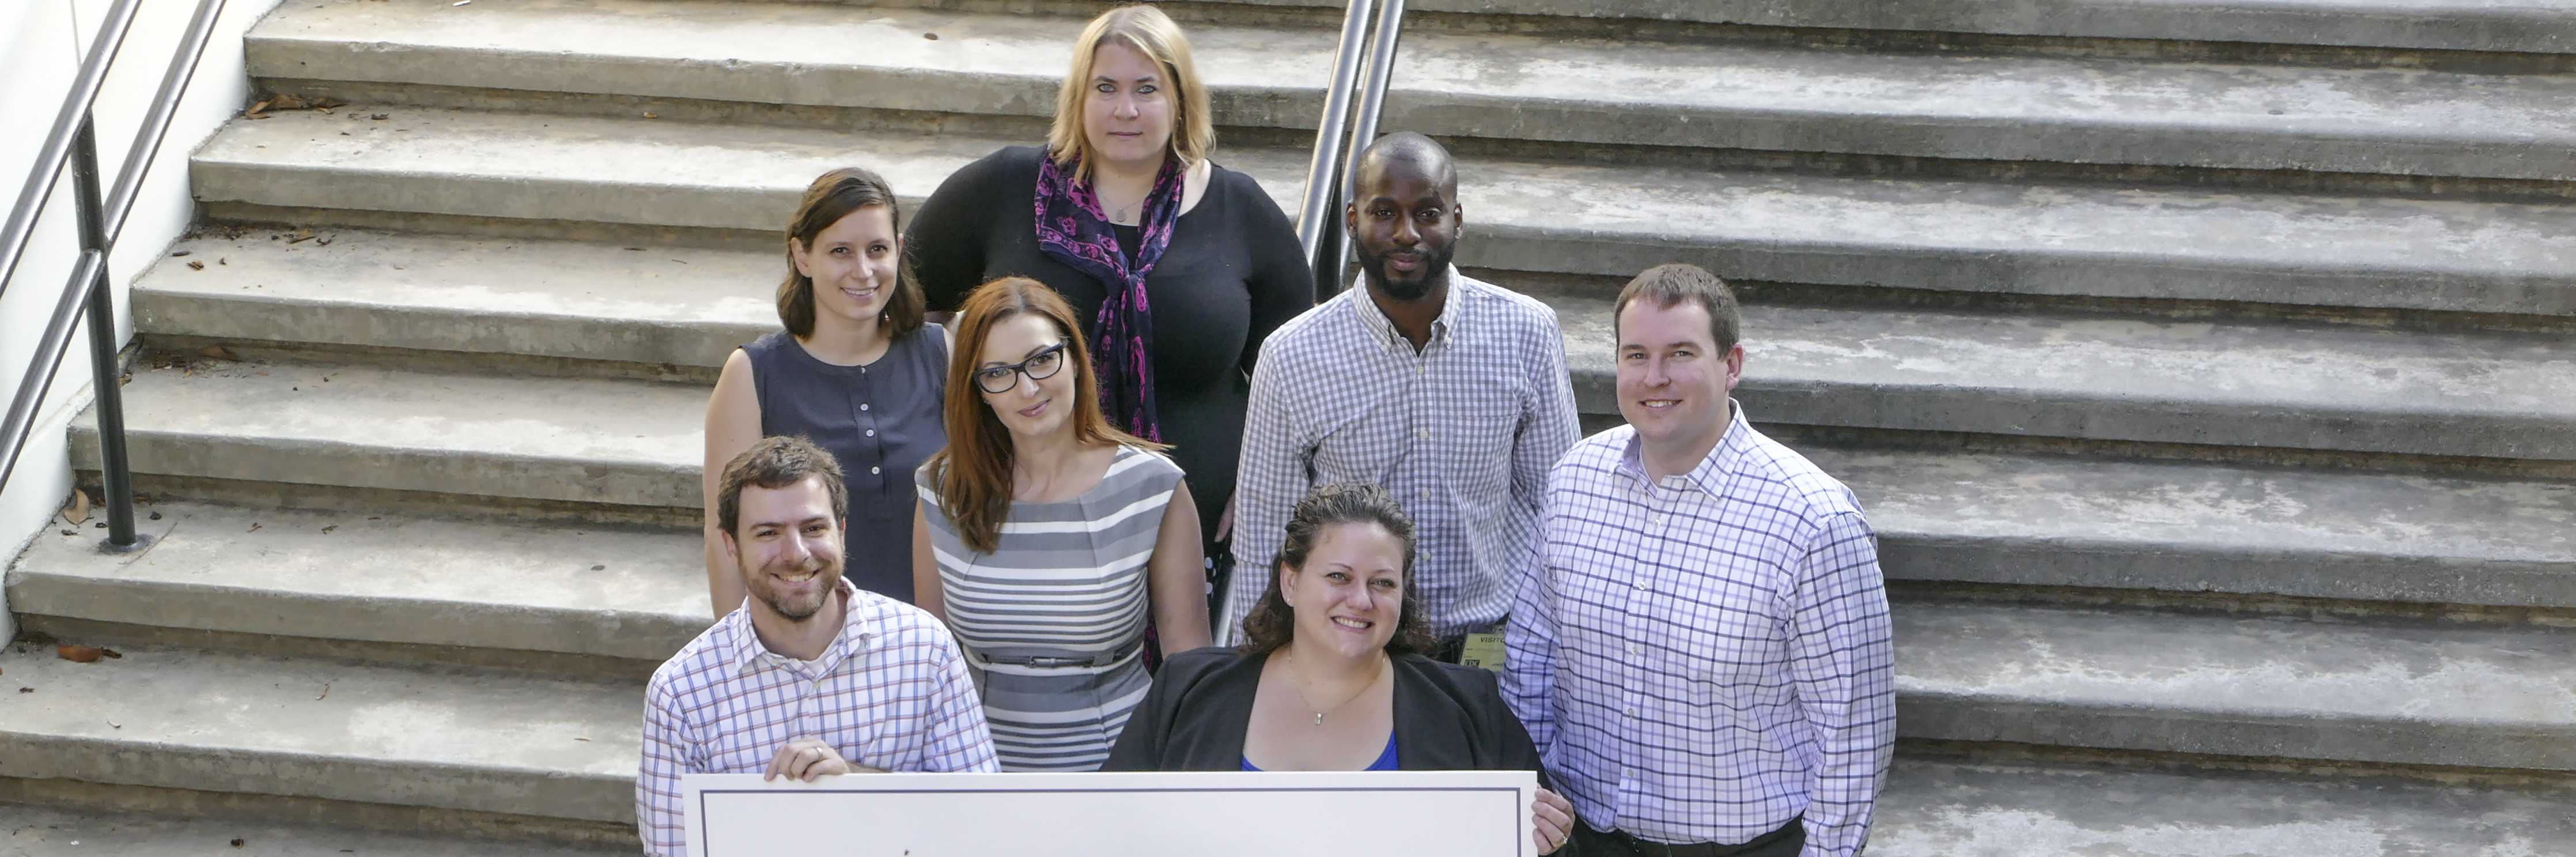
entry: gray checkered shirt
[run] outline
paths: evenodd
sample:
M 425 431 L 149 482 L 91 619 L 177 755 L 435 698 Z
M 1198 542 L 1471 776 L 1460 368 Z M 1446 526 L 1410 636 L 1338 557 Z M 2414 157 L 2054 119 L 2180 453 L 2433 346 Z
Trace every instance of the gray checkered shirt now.
M 1240 464 L 1232 550 L 1237 562 L 1218 633 L 1239 637 L 1241 620 L 1264 593 L 1294 505 L 1314 486 L 1338 482 L 1371 482 L 1393 493 L 1417 526 L 1415 581 L 1433 633 L 1444 638 L 1500 621 L 1509 610 L 1512 586 L 1535 560 L 1541 507 L 1550 468 L 1580 436 L 1561 332 L 1552 309 L 1532 298 L 1460 275 L 1453 266 L 1447 298 L 1425 347 L 1418 354 L 1358 284 L 1282 325 L 1264 344 L 1252 383 Z

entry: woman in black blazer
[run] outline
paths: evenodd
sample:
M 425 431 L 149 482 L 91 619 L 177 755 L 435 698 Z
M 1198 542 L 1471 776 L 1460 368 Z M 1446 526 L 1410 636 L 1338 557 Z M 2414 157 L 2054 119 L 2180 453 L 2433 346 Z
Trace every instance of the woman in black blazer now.
M 1542 853 L 1558 850 L 1571 830 L 1571 805 L 1549 789 L 1532 739 L 1505 705 L 1493 673 L 1425 658 L 1433 642 L 1409 592 L 1414 528 L 1391 497 L 1373 486 L 1334 485 L 1321 487 L 1297 504 L 1267 593 L 1246 620 L 1247 643 L 1239 648 L 1200 648 L 1169 659 L 1119 737 L 1103 770 L 1528 770 L 1541 773 L 1535 836 Z

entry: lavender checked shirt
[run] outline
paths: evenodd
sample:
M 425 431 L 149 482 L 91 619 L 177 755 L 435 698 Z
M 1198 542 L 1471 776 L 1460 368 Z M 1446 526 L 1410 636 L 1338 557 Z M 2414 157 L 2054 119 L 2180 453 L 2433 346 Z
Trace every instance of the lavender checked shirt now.
M 745 607 L 725 615 L 657 670 L 647 687 L 636 803 L 639 833 L 646 855 L 673 857 L 686 853 L 680 777 L 690 773 L 762 773 L 784 743 L 803 736 L 824 739 L 852 764 L 899 772 L 997 771 L 997 759 L 979 699 L 951 634 L 921 609 L 858 589 L 836 577 L 847 606 L 844 629 L 821 657 L 809 663 L 773 654 L 757 638 Z
M 1547 769 L 1586 823 L 1663 843 L 1743 843 L 1803 815 L 1806 857 L 1850 857 L 1863 846 L 1890 761 L 1895 719 L 1891 622 L 1871 529 L 1850 491 L 1801 456 L 1752 429 L 1738 408 L 1718 447 L 1693 471 L 1656 481 L 1645 474 L 1634 429 L 1625 425 L 1582 440 L 1558 463 L 1550 483 L 1540 566 L 1520 585 L 1507 640 L 1502 690 L 1541 751 Z
M 1535 299 L 1461 275 L 1451 267 L 1447 297 L 1425 348 L 1418 353 L 1371 300 L 1362 282 L 1287 322 L 1264 343 L 1252 382 L 1239 468 L 1233 550 L 1237 565 L 1216 631 L 1239 640 L 1241 620 L 1266 591 L 1293 507 L 1315 486 L 1337 482 L 1367 482 L 1390 491 L 1416 525 L 1416 584 L 1434 635 L 1445 637 L 1489 625 L 1505 617 L 1515 585 L 1533 556 L 1547 471 L 1579 435 L 1562 334 L 1552 309 Z

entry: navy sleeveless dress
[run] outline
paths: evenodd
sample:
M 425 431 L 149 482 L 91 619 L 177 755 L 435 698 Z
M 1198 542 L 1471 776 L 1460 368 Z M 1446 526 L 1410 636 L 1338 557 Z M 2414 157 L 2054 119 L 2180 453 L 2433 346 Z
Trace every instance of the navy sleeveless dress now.
M 914 602 L 911 539 L 916 497 L 914 475 L 921 464 L 946 443 L 942 413 L 948 356 L 947 336 L 933 324 L 896 339 L 881 358 L 865 366 L 838 366 L 816 359 L 784 331 L 774 332 L 742 347 L 751 363 L 764 436 L 801 435 L 834 455 L 843 469 L 848 491 L 849 517 L 845 533 L 845 577 L 857 587 L 910 603 Z

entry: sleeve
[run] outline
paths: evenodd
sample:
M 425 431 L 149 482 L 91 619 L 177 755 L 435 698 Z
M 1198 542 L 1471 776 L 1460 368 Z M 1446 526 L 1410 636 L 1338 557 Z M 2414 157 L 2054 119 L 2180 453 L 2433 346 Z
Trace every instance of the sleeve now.
M 1243 621 L 1264 594 L 1272 577 L 1288 517 L 1309 486 L 1302 440 L 1294 436 L 1286 378 L 1292 369 L 1272 360 L 1255 368 L 1248 401 L 1242 445 L 1239 453 L 1234 532 L 1230 547 L 1236 560 L 1217 634 L 1219 644 L 1243 642 Z
M 1506 654 L 1499 684 L 1503 698 L 1526 731 L 1541 759 L 1548 757 L 1556 736 L 1554 689 L 1559 631 L 1553 549 L 1554 518 L 1552 510 L 1541 515 L 1542 532 L 1534 547 L 1532 561 L 1525 563 L 1505 632 Z
M 1170 713 L 1177 705 L 1183 682 L 1180 670 L 1167 663 L 1151 686 L 1147 697 L 1134 710 L 1099 771 L 1163 771 L 1165 748 L 1171 723 Z
M 1252 373 L 1257 364 L 1258 351 L 1273 331 L 1314 304 L 1315 290 L 1312 269 L 1292 224 L 1259 183 L 1246 174 L 1241 182 L 1245 197 L 1242 207 L 1248 212 L 1240 228 L 1253 266 L 1250 273 L 1251 323 L 1240 360 L 1241 370 Z
M 998 772 L 998 760 L 980 700 L 959 649 L 942 627 L 935 633 L 938 656 L 935 689 L 928 702 L 926 737 L 921 772 Z
M 1512 471 L 1514 498 L 1533 512 L 1542 510 L 1549 476 L 1557 463 L 1579 439 L 1579 424 L 1571 388 L 1564 339 L 1553 311 L 1542 307 L 1545 323 L 1537 332 L 1540 341 L 1533 343 L 1532 353 L 1538 354 L 1513 452 Z
M 678 701 L 666 685 L 657 682 L 648 689 L 643 715 L 640 770 L 636 782 L 637 827 L 644 853 L 656 857 L 678 857 L 686 853 L 686 833 L 682 811 L 681 776 L 687 772 L 708 770 L 683 717 L 677 712 Z
M 1526 770 L 1537 772 L 1540 788 L 1554 788 L 1543 766 L 1543 760 L 1524 723 L 1511 712 L 1498 684 L 1500 677 L 1493 672 L 1479 669 L 1477 689 L 1481 692 L 1480 706 L 1486 745 L 1494 748 L 1493 770 Z
M 1807 837 L 1802 857 L 1853 857 L 1866 842 L 1877 795 L 1883 787 L 1891 758 L 1895 718 L 1891 621 L 1872 531 L 1859 511 L 1843 510 L 1824 520 L 1801 566 L 1791 614 L 1790 665 L 1793 690 L 1819 742 L 1819 764 L 1809 775 L 1810 807 L 1803 818 Z
M 994 220 L 991 213 L 1002 195 L 997 179 L 1012 149 L 1004 148 L 951 173 L 914 214 L 904 233 L 905 254 L 915 280 L 923 290 L 928 308 L 935 311 L 956 309 L 966 294 L 982 282 L 986 231 Z

